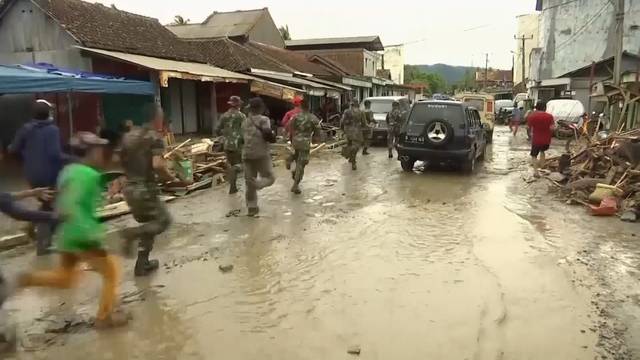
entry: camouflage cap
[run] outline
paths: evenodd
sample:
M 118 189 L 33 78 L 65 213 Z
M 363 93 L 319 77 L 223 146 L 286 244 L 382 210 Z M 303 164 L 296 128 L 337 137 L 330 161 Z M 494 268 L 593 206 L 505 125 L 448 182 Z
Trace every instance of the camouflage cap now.
M 238 106 L 242 105 L 243 101 L 242 100 L 239 96 L 231 96 L 228 101 L 228 104 L 234 106 Z

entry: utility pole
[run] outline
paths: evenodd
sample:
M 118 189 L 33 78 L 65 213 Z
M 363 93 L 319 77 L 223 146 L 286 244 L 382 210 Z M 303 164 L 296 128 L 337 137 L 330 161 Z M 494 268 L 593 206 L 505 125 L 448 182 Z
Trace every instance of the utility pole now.
M 621 84 L 622 62 L 623 53 L 624 47 L 623 41 L 624 37 L 624 26 L 625 4 L 625 0 L 612 0 L 615 2 L 616 26 L 616 37 L 614 65 L 614 81 L 615 85 L 620 86 Z
M 525 53 L 526 51 L 525 44 L 527 40 L 531 40 L 533 39 L 533 35 L 527 37 L 523 35 L 519 37 L 515 36 L 514 35 L 514 39 L 522 41 L 521 42 L 520 52 L 521 58 L 521 79 L 522 83 L 526 88 L 525 80 L 526 82 L 526 76 L 525 72 L 526 62 Z
M 484 81 L 483 88 L 486 90 L 488 82 L 488 71 L 489 55 L 487 52 L 485 55 L 485 66 L 484 77 Z

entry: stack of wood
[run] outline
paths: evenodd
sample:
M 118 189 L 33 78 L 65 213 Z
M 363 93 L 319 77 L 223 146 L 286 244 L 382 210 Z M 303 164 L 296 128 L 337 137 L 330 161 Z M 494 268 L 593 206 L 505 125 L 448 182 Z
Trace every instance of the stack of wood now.
M 219 183 L 224 181 L 224 175 L 227 164 L 227 160 L 224 152 L 213 152 L 218 139 L 205 139 L 194 140 L 189 139 L 170 149 L 164 156 L 166 160 L 171 162 L 171 167 L 177 177 L 185 183 L 191 183 L 188 185 L 171 183 L 163 184 L 162 188 L 166 192 L 178 195 L 183 195 L 193 191 L 211 186 L 214 182 Z
M 607 186 L 614 190 L 612 194 L 622 200 L 622 209 L 636 208 L 640 206 L 640 129 L 610 134 L 605 139 L 591 140 L 585 144 L 578 144 L 575 151 L 570 151 L 568 142 L 566 154 L 547 159 L 545 168 L 552 172 L 547 176 L 557 185 L 561 186 L 572 199 L 580 203 L 588 204 L 589 200 L 593 203 L 593 194 L 597 187 Z

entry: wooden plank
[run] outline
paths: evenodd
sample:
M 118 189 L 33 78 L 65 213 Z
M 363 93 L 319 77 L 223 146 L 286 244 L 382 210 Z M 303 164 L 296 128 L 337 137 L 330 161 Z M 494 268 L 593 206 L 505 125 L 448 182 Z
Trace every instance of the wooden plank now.
M 191 141 L 190 137 L 189 139 L 185 141 L 164 155 L 165 160 L 166 159 L 169 158 L 173 153 L 185 145 L 189 142 Z
M 97 214 L 98 218 L 102 220 L 112 219 L 113 218 L 128 214 L 130 213 L 130 209 L 126 201 L 122 201 L 117 203 L 107 205 L 97 210 Z M 164 202 L 169 202 L 177 198 L 174 196 L 161 195 L 160 200 Z

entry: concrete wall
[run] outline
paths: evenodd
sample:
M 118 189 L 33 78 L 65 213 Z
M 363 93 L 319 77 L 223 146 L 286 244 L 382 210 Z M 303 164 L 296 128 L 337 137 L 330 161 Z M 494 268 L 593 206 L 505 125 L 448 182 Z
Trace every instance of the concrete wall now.
M 517 37 L 520 38 L 524 36 L 525 38 L 533 37 L 533 39 L 525 41 L 524 54 L 522 47 L 522 41 L 517 40 L 515 44 L 515 51 L 513 80 L 516 84 L 522 82 L 522 59 L 524 55 L 525 63 L 524 74 L 526 79 L 530 79 L 531 50 L 539 46 L 539 13 L 529 14 L 521 15 L 517 17 Z
M 614 55 L 616 26 L 614 8 L 609 1 L 595 0 L 579 0 L 575 2 L 564 4 L 566 0 L 545 0 L 543 6 L 549 10 L 543 10 L 540 17 L 540 36 L 539 43 L 542 50 L 540 61 L 539 77 L 543 79 L 559 77 L 569 72 Z M 640 24 L 640 1 L 627 1 L 625 10 L 624 49 L 635 54 L 640 53 L 640 32 L 637 28 Z
M 21 64 L 39 62 L 51 63 L 57 66 L 91 71 L 91 59 L 81 57 L 80 51 L 72 47 L 77 44 L 74 39 L 56 23 L 37 7 L 27 0 L 19 0 L 12 5 L 0 21 L 0 63 L 7 64 Z
M 391 74 L 391 80 L 398 84 L 404 84 L 404 67 L 405 63 L 404 56 L 404 45 L 398 45 L 396 46 L 389 46 L 385 47 L 384 54 L 384 68 L 389 70 Z M 379 64 L 380 68 L 382 68 L 382 60 Z
M 364 76 L 375 77 L 377 73 L 377 70 L 381 61 L 382 56 L 378 53 L 362 49 L 363 55 L 363 71 L 362 75 Z
M 256 24 L 249 33 L 249 39 L 258 42 L 274 46 L 281 48 L 285 48 L 285 44 L 277 27 L 271 18 L 268 14 L 263 14 L 260 18 Z

